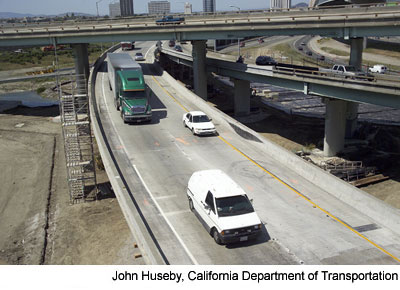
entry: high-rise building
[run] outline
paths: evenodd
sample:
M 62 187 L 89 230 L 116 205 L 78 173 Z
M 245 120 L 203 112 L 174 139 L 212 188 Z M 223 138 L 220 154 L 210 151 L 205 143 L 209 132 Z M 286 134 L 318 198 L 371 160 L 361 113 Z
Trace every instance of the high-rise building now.
M 120 3 L 118 2 L 114 3 L 110 3 L 109 6 L 109 15 L 110 17 L 114 17 L 121 16 L 121 14 Z
M 151 14 L 169 14 L 170 12 L 170 2 L 168 1 L 150 1 L 148 4 L 148 13 Z
M 203 0 L 203 12 L 216 12 L 216 0 Z
M 120 0 L 120 4 L 121 16 L 132 16 L 134 15 L 133 0 Z
M 184 5 L 184 14 L 192 14 L 192 4 L 191 4 L 188 2 L 187 1 Z
M 291 6 L 291 0 L 270 0 L 270 9 L 289 9 Z

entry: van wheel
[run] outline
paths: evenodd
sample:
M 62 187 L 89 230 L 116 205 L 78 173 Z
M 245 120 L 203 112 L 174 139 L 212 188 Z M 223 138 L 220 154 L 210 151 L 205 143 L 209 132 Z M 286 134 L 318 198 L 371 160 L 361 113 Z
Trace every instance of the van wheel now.
M 218 234 L 218 232 L 215 228 L 213 231 L 213 237 L 215 242 L 219 245 L 221 244 L 221 240 Z
M 194 128 L 191 129 L 191 130 L 194 136 L 195 135 L 196 135 L 194 131 Z
M 192 212 L 194 211 L 194 208 L 192 199 L 189 198 L 189 207 Z

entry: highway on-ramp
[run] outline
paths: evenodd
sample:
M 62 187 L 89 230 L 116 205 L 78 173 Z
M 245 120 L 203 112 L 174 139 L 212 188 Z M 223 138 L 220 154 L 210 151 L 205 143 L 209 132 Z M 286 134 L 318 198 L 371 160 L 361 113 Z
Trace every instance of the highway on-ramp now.
M 304 179 L 257 148 L 256 144 L 260 142 L 257 137 L 242 134 L 233 120 L 224 115 L 227 122 L 214 122 L 220 136 L 204 137 L 194 136 L 182 123 L 182 116 L 186 111 L 197 110 L 197 105 L 186 98 L 178 84 L 160 73 L 158 68 L 152 62 L 152 49 L 156 43 L 136 42 L 148 61 L 142 65 L 146 82 L 152 91 L 151 103 L 153 110 L 153 119 L 151 123 L 125 125 L 113 104 L 112 96 L 108 83 L 106 65 L 98 72 L 95 91 L 102 122 L 108 141 L 129 188 L 131 201 L 137 203 L 166 262 L 170 264 L 383 264 L 396 264 L 400 262 L 400 239 L 399 235 L 327 193 L 324 189 Z M 264 225 L 263 235 L 255 241 L 225 246 L 217 245 L 193 213 L 189 210 L 186 192 L 188 180 L 194 171 L 215 168 L 223 170 L 245 189 Z

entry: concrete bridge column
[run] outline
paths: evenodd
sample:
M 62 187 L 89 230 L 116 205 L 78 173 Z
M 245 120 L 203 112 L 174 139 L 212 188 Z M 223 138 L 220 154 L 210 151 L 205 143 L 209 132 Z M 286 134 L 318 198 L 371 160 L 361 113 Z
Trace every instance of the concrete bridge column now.
M 335 99 L 326 98 L 323 100 L 326 105 L 325 124 L 324 152 L 324 156 L 329 157 L 334 156 L 344 148 L 344 143 L 346 124 L 346 110 L 347 106 L 346 101 Z
M 192 50 L 193 61 L 194 87 L 194 92 L 203 99 L 207 101 L 207 84 L 206 61 L 206 40 L 197 40 L 192 42 L 193 47 Z
M 73 44 L 72 47 L 74 53 L 75 59 L 75 71 L 78 93 L 87 93 L 87 84 L 89 76 L 89 66 L 88 49 L 88 45 L 87 43 L 84 43 L 80 44 Z
M 234 85 L 234 115 L 237 116 L 245 116 L 250 114 L 250 82 L 245 80 L 233 79 Z
M 346 117 L 346 130 L 345 137 L 348 139 L 352 138 L 357 127 L 358 113 L 358 103 L 352 102 L 347 102 Z M 361 69 L 362 65 L 362 54 L 364 46 L 364 38 L 351 38 L 350 41 L 351 48 L 350 55 L 349 65 L 352 65 L 358 69 Z

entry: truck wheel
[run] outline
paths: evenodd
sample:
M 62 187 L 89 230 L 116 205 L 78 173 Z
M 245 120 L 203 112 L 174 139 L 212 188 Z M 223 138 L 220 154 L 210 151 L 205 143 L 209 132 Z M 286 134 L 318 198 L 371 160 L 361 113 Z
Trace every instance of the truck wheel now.
M 219 237 L 218 232 L 215 228 L 213 231 L 213 237 L 215 242 L 219 245 L 221 244 L 221 239 Z
M 194 209 L 193 202 L 191 198 L 189 198 L 189 207 L 192 212 L 194 211 Z
M 122 109 L 120 114 L 122 119 L 124 123 L 126 123 L 125 118 L 125 114 Z

